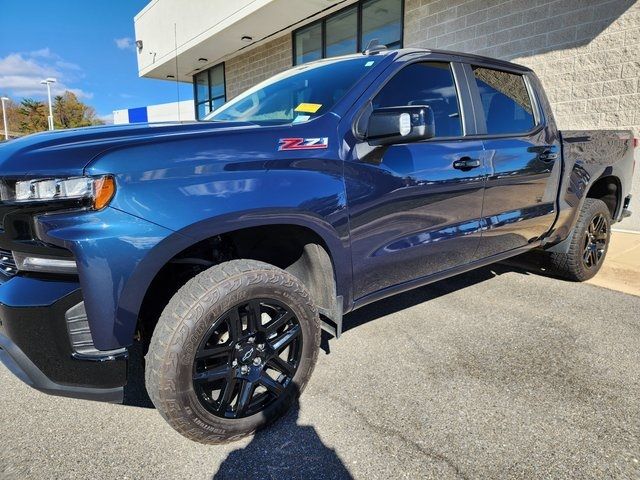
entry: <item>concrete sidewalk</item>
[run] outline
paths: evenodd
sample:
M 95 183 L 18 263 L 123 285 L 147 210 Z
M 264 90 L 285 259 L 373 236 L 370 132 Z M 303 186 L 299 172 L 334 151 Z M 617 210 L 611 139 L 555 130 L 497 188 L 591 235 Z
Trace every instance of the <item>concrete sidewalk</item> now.
M 613 231 L 608 253 L 600 272 L 592 279 L 587 283 L 634 295 L 640 296 L 640 233 L 634 233 Z

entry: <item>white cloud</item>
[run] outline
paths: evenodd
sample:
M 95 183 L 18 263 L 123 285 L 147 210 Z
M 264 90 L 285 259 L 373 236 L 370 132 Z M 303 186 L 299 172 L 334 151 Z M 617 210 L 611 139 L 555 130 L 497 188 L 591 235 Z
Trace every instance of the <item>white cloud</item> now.
M 135 50 L 135 45 L 131 37 L 124 37 L 122 38 L 118 38 L 114 39 L 114 41 L 117 47 L 118 48 L 122 50 Z
M 56 55 L 52 54 L 51 50 L 47 47 L 42 49 L 30 52 L 29 51 L 29 56 L 33 57 L 48 58 L 60 58 Z
M 59 60 L 55 62 L 55 64 L 58 68 L 63 69 L 72 70 L 80 72 L 82 71 L 82 68 L 76 64 L 69 62 Z
M 109 124 L 107 125 L 113 124 L 114 120 L 113 119 L 113 113 L 109 113 L 105 114 L 98 114 L 97 117 L 101 120 L 105 122 L 105 124 Z
M 65 61 L 47 48 L 25 53 L 11 53 L 4 57 L 0 57 L 0 92 L 15 97 L 34 97 L 40 99 L 46 98 L 46 87 L 40 84 L 42 79 L 50 77 L 56 78 L 57 82 L 51 85 L 52 95 L 59 95 L 68 90 L 74 93 L 81 98 L 92 98 L 93 94 L 72 86 L 73 83 L 83 76 L 82 70 L 78 65 Z

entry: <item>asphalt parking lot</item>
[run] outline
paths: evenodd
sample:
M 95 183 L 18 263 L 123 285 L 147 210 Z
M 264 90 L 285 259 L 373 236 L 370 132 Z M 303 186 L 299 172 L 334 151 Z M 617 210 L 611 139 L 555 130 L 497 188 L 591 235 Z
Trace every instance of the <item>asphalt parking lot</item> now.
M 245 441 L 225 446 L 206 446 L 193 443 L 173 432 L 153 409 L 102 404 L 47 396 L 27 388 L 0 366 L 0 417 L 1 433 L 0 478 L 182 478 L 207 479 L 366 478 L 640 478 L 640 298 L 590 285 L 557 281 L 501 265 L 473 272 L 372 305 L 348 316 L 344 338 L 329 341 L 299 407 L 281 422 Z

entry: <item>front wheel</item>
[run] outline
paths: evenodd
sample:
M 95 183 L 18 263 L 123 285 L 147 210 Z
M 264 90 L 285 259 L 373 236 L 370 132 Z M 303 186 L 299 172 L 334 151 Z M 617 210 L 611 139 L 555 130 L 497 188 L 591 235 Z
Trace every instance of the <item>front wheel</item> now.
M 154 405 L 171 426 L 187 438 L 206 444 L 226 443 L 247 436 L 282 415 L 294 403 L 308 381 L 316 362 L 320 341 L 319 317 L 306 289 L 297 278 L 274 266 L 252 260 L 235 260 L 215 266 L 193 278 L 175 294 L 163 312 L 154 332 L 146 359 L 146 386 Z
M 577 222 L 573 230 L 568 251 L 564 253 L 548 252 L 548 268 L 550 273 L 573 281 L 585 281 L 593 277 L 600 269 L 607 253 L 611 234 L 611 217 L 607 205 L 599 199 L 587 198 L 584 203 Z

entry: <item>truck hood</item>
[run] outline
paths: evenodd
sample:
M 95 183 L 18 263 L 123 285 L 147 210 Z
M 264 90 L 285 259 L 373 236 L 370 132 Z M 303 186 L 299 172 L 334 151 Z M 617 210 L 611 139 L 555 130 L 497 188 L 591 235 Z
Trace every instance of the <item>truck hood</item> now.
M 67 176 L 82 175 L 85 168 L 94 158 L 106 150 L 162 138 L 215 133 L 222 131 L 249 130 L 260 127 L 247 123 L 217 122 L 185 122 L 183 123 L 162 123 L 100 126 L 38 133 L 0 144 L 0 177 L 46 176 Z

